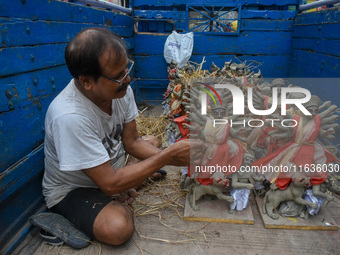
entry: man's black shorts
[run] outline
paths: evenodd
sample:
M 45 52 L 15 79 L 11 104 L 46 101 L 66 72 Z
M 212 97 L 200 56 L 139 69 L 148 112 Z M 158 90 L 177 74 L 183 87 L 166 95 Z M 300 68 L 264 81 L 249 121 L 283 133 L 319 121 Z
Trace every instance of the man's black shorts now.
M 93 226 L 95 219 L 101 210 L 108 204 L 112 201 L 111 197 L 107 195 L 99 189 L 95 188 L 78 188 L 68 193 L 65 198 L 56 205 L 51 208 L 51 211 L 62 215 L 75 225 L 75 227 L 84 233 L 88 235 L 91 239 L 95 239 L 93 231 Z

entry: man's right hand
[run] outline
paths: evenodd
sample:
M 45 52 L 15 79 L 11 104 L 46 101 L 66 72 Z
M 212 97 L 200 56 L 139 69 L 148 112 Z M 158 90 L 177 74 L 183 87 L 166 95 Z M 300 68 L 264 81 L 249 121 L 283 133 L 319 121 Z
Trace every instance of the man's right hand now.
M 172 145 L 168 148 L 170 155 L 170 160 L 169 165 L 180 166 L 187 166 L 191 164 L 199 164 L 202 159 L 207 146 L 200 141 L 196 140 L 189 139 L 185 139 L 179 141 Z

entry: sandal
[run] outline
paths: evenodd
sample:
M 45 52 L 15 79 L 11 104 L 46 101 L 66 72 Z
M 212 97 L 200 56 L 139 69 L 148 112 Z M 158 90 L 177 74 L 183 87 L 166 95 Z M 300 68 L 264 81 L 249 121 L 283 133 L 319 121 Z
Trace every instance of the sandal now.
M 29 220 L 31 224 L 38 227 L 42 229 L 40 234 L 44 240 L 46 242 L 53 245 L 60 245 L 64 243 L 74 248 L 79 249 L 83 248 L 89 245 L 90 238 L 85 234 L 77 229 L 75 227 L 71 222 L 61 215 L 54 213 L 49 213 L 41 213 L 31 216 Z

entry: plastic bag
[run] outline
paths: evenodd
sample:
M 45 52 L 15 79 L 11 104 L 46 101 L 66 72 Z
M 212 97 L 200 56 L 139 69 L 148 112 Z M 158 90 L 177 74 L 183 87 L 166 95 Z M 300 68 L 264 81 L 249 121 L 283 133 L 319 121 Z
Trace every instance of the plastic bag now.
M 236 207 L 236 210 L 240 211 L 246 208 L 248 205 L 250 190 L 245 188 L 232 188 L 230 192 L 231 196 L 234 198 L 234 202 L 230 203 L 230 209 L 235 209 Z
M 187 64 L 187 63 L 191 56 L 193 48 L 193 34 L 192 32 L 184 34 L 179 34 L 175 31 L 173 31 L 171 35 L 169 35 L 165 43 L 164 48 L 164 57 L 167 63 L 170 64 L 172 59 L 174 61 L 178 64 L 179 69 L 180 68 Z

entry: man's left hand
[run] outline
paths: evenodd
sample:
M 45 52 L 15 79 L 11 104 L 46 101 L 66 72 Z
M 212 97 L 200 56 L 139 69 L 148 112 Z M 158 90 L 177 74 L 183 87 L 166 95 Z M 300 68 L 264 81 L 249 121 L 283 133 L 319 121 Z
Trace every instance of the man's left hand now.
M 116 201 L 123 203 L 131 204 L 138 195 L 137 191 L 135 189 L 131 188 L 129 190 L 116 195 Z

